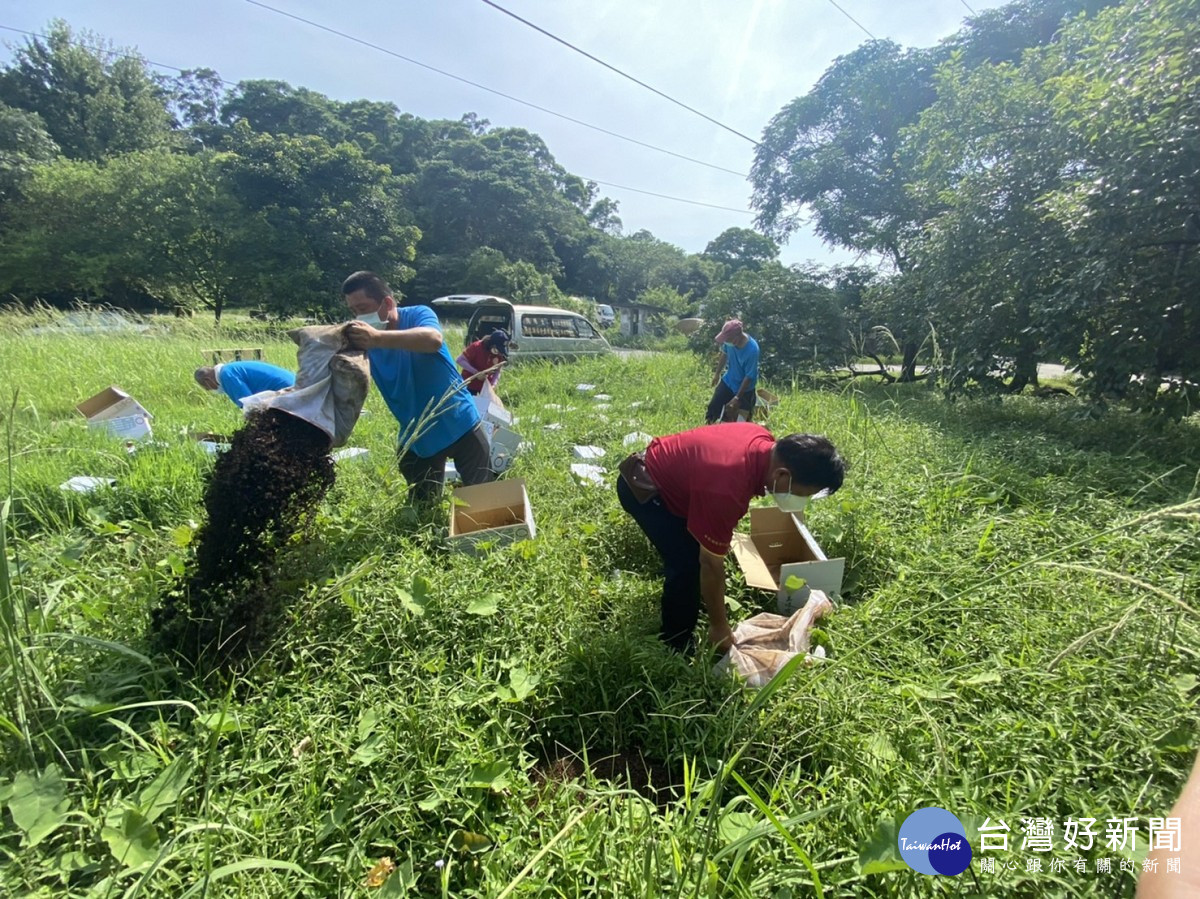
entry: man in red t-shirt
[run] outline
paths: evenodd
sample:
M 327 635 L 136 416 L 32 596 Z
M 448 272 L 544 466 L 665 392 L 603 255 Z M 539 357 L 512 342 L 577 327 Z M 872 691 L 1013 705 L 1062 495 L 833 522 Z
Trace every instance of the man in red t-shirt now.
M 733 639 L 725 608 L 724 558 L 731 546 L 733 533 L 753 497 L 771 492 L 781 510 L 801 512 L 810 496 L 833 493 L 844 483 L 844 462 L 831 442 L 821 435 L 792 434 L 777 440 L 763 427 L 748 422 L 717 426 L 708 426 L 654 439 L 644 453 L 644 468 L 635 454 L 623 463 L 617 485 L 619 501 L 648 537 L 663 559 L 665 577 L 661 601 L 662 621 L 660 637 L 675 650 L 689 650 L 702 601 L 709 617 L 709 641 L 723 652 L 732 646 Z
M 470 393 L 477 396 L 480 392 L 485 378 L 492 387 L 496 386 L 500 377 L 501 368 L 488 371 L 499 364 L 507 361 L 508 335 L 504 330 L 497 329 L 485 337 L 475 341 L 468 345 L 456 360 Z

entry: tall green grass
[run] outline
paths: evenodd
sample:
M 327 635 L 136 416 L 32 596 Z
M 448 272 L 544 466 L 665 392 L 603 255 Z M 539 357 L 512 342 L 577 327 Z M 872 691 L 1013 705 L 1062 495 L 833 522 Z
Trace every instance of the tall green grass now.
M 186 568 L 210 460 L 186 433 L 236 429 L 240 412 L 193 385 L 190 371 L 227 336 L 191 322 L 161 326 L 151 337 L 30 337 L 12 316 L 0 323 L 0 382 L 20 389 L 9 411 L 0 617 L 5 628 L 0 683 L 0 892 L 39 896 L 760 896 L 1131 895 L 1133 879 L 1100 839 L 1084 873 L 1026 872 L 1020 818 L 1163 816 L 1196 749 L 1199 434 L 1193 421 L 1154 430 L 1130 415 L 1087 421 L 1071 400 L 946 403 L 918 385 L 821 392 L 771 385 L 783 397 L 768 425 L 829 434 L 853 464 L 844 490 L 810 508 L 809 523 L 828 554 L 848 560 L 844 600 L 825 625 L 832 657 L 820 667 L 798 667 L 756 695 L 711 672 L 713 657 L 678 658 L 657 645 L 657 559 L 608 489 L 577 485 L 568 471 L 572 444 L 602 445 L 611 483 L 626 432 L 671 433 L 702 422 L 709 376 L 689 355 L 673 354 L 512 368 L 499 385 L 520 433 L 533 442 L 508 475 L 527 479 L 539 536 L 474 558 L 451 551 L 442 516 L 430 521 L 409 510 L 393 457 L 396 426 L 375 391 L 352 442 L 371 451 L 365 462 L 343 465 L 311 535 L 286 549 L 280 568 L 291 611 L 275 647 L 232 682 L 187 681 L 145 649 L 147 612 Z M 959 814 L 972 836 L 986 817 L 1007 821 L 1019 870 L 930 879 L 899 864 L 893 830 L 913 809 L 934 803 Z M 86 428 L 73 405 L 111 383 L 125 388 L 153 413 L 155 447 L 133 453 Z M 772 597 L 746 588 L 730 562 L 730 598 L 738 618 L 772 606 Z M 676 790 L 657 794 L 613 771 L 642 758 Z M 114 489 L 74 496 L 58 485 L 77 473 L 116 478 Z M 362 885 L 369 869 L 387 855 L 397 868 L 378 891 Z M 280 337 L 260 340 L 270 361 L 291 364 L 293 348 Z M 607 410 L 575 386 L 586 381 L 613 397 Z M 1094 860 L 1112 856 L 1114 874 L 1096 874 Z

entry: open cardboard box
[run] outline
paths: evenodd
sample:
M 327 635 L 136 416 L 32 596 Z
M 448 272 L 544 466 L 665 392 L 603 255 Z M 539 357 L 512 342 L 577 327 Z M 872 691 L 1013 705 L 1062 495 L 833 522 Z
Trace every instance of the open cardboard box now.
M 503 544 L 536 537 L 536 528 L 524 479 L 513 479 L 457 488 L 453 491 L 449 533 L 451 545 L 462 552 L 476 552 L 479 544 L 485 542 Z
M 474 400 L 478 413 L 483 421 L 497 427 L 509 427 L 513 422 L 513 415 L 507 410 L 489 382 L 485 380 L 479 394 L 475 395 Z
M 735 534 L 732 543 L 733 552 L 749 586 L 776 592 L 778 607 L 781 614 L 790 614 L 805 604 L 811 589 L 820 590 L 828 594 L 840 594 L 845 566 L 844 558 L 828 559 L 800 518 L 775 508 L 759 508 L 750 511 L 750 534 Z M 797 590 L 788 590 L 786 584 L 793 575 L 806 582 Z
M 511 465 L 515 457 L 521 449 L 522 439 L 521 435 L 507 428 L 501 427 L 496 427 L 490 437 L 490 465 L 493 472 L 500 474 L 506 471 Z
M 126 440 L 142 440 L 151 437 L 151 414 L 127 393 L 115 386 L 111 386 L 79 404 L 75 407 L 87 420 L 89 428 L 102 428 L 111 435 Z

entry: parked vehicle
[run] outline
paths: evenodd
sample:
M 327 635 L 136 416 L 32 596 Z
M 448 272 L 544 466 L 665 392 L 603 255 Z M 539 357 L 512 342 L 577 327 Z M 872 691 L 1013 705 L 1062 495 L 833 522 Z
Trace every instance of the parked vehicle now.
M 577 313 L 552 307 L 517 305 L 505 300 L 493 299 L 476 305 L 467 327 L 467 343 L 481 338 L 497 329 L 504 329 L 510 335 L 509 358 L 514 362 L 529 359 L 559 359 L 612 353 L 610 345 L 588 319 Z
M 508 302 L 503 298 L 490 295 L 468 294 L 459 294 L 440 297 L 430 301 L 430 306 L 443 318 L 467 318 L 479 303 L 496 300 Z
M 614 310 L 611 305 L 603 304 L 597 304 L 596 309 L 597 319 L 602 328 L 608 328 L 615 324 L 616 318 Z

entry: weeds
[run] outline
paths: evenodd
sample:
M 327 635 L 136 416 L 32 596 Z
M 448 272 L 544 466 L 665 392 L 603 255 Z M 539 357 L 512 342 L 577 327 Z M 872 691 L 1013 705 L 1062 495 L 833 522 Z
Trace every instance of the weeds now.
M 1080 420 L 1073 401 L 961 400 L 950 406 L 923 385 L 851 386 L 840 392 L 781 390 L 772 430 L 826 432 L 853 463 L 845 489 L 809 510 L 810 526 L 829 556 L 847 558 L 846 595 L 823 627 L 834 650 L 822 668 L 797 668 L 755 695 L 711 674 L 712 657 L 686 661 L 662 652 L 656 640 L 657 560 L 608 489 L 578 486 L 567 473 L 573 443 L 603 446 L 611 478 L 627 432 L 665 433 L 701 423 L 709 380 L 690 357 L 673 355 L 514 367 L 501 382 L 518 431 L 532 442 L 509 475 L 527 478 L 539 537 L 474 558 L 449 551 L 443 525 L 412 516 L 395 463 L 395 424 L 374 391 L 353 440 L 371 453 L 344 467 L 311 518 L 312 542 L 279 545 L 280 626 L 246 672 L 217 692 L 174 671 L 145 641 L 150 612 L 194 562 L 211 458 L 193 446 L 187 431 L 233 432 L 238 410 L 195 389 L 189 374 L 213 336 L 192 322 L 145 338 L 20 338 L 7 321 L 0 337 L 0 380 L 22 386 L 6 417 L 8 480 L 0 558 L 0 608 L 5 628 L 0 685 L 0 892 L 39 896 L 734 896 L 1129 895 L 1134 879 L 1102 841 L 1086 853 L 1087 874 L 1011 871 L 938 880 L 913 873 L 888 854 L 898 822 L 923 804 L 954 810 L 973 834 L 986 817 L 1007 820 L 1018 860 L 1022 817 L 1163 816 L 1196 749 L 1194 705 L 1200 677 L 1195 500 L 1200 444 L 1194 421 L 1146 432 L 1127 414 Z M 159 449 L 129 453 L 84 428 L 73 403 L 113 382 L 150 408 Z M 69 496 L 57 486 L 76 473 L 116 478 L 113 490 Z M 745 587 L 731 563 L 729 597 L 749 616 L 772 600 Z M 383 857 L 395 862 L 378 891 L 362 884 Z M 292 348 L 266 336 L 266 357 L 287 365 Z M 584 381 L 613 397 L 607 410 L 574 387 Z M 545 772 L 554 755 L 571 760 L 550 782 Z M 656 771 L 670 789 L 643 796 Z M 1112 856 L 1112 874 L 1095 874 L 1095 860 Z

